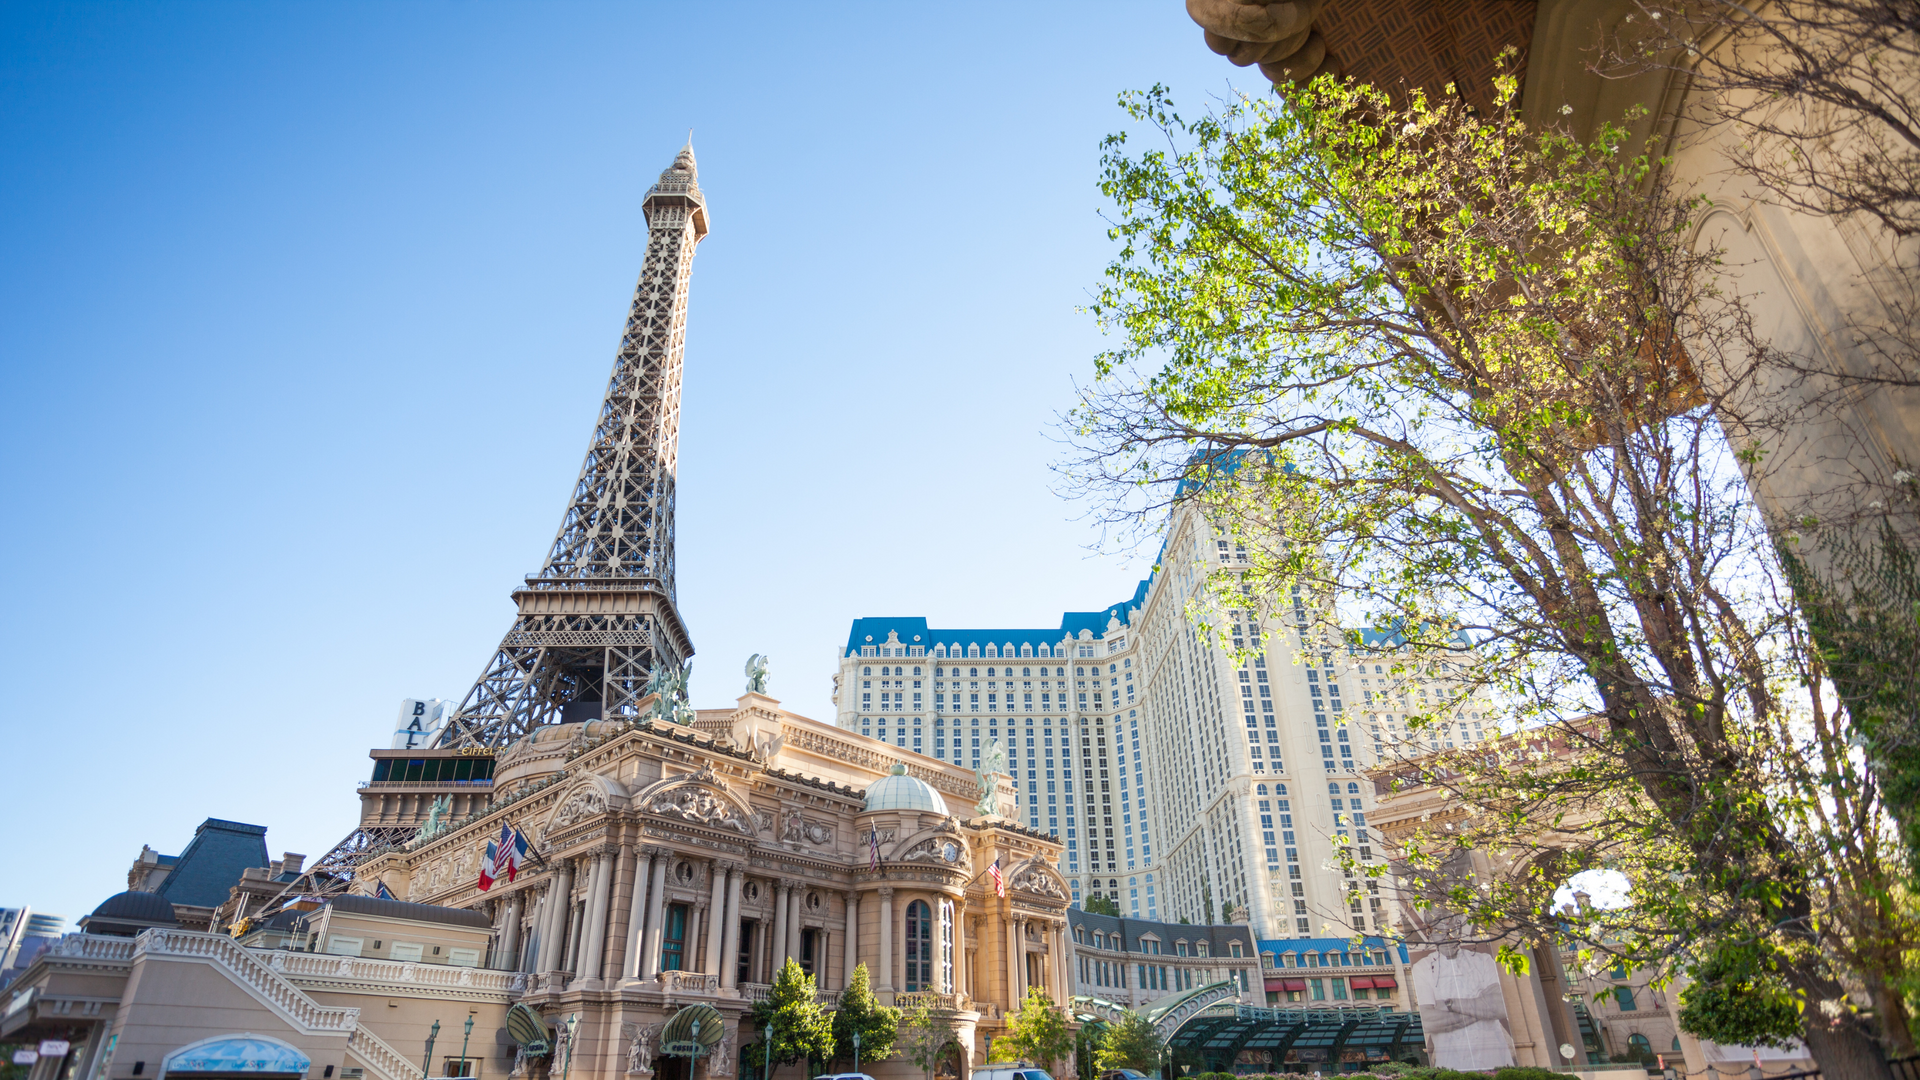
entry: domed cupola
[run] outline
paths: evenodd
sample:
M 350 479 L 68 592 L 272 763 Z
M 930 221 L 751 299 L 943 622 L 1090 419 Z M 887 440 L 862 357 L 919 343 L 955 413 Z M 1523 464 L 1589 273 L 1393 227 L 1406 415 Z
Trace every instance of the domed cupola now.
M 924 780 L 908 775 L 905 763 L 895 762 L 889 774 L 867 788 L 864 810 L 868 812 L 894 810 L 936 813 L 945 816 L 949 814 L 946 803 L 940 793 Z
M 172 903 L 153 892 L 131 890 L 111 896 L 79 923 L 84 933 L 117 936 L 134 936 L 144 930 L 152 928 L 177 928 L 180 924 L 175 916 Z

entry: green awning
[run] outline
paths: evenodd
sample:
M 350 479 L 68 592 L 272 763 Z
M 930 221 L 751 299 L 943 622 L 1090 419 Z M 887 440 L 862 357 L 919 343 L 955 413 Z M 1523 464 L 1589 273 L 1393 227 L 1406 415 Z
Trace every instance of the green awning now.
M 684 1007 L 668 1020 L 662 1031 L 660 1049 L 662 1053 L 677 1056 L 692 1056 L 697 1051 L 704 1055 L 725 1037 L 725 1019 L 714 1006 L 706 1004 L 696 1004 Z M 696 1022 L 698 1026 L 697 1037 L 695 1033 Z

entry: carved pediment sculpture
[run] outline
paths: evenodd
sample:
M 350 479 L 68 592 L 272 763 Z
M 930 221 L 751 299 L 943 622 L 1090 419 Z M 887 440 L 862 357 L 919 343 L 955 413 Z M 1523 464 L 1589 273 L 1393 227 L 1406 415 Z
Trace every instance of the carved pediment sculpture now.
M 1067 895 L 1052 874 L 1038 868 L 1032 868 L 1016 876 L 1012 884 L 1014 888 L 1058 899 L 1066 899 Z
M 554 831 L 606 812 L 609 803 L 605 793 L 590 787 L 582 787 L 577 789 L 560 802 L 553 814 L 548 825 L 548 831 Z
M 695 785 L 686 785 L 673 788 L 654 797 L 647 807 L 652 813 L 710 827 L 727 829 L 748 836 L 754 835 L 753 824 L 728 801 L 707 788 Z

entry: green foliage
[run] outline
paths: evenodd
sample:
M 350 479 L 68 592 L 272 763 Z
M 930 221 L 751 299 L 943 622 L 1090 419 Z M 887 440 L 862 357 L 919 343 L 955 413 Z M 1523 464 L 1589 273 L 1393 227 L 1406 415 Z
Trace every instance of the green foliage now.
M 810 1064 L 830 1060 L 833 1049 L 832 1024 L 818 1001 L 814 979 L 789 957 L 778 973 L 767 1000 L 754 1005 L 751 1016 L 762 1038 L 750 1045 L 741 1057 L 750 1070 L 759 1068 L 770 1042 L 772 1059 L 777 1066 L 803 1061 Z
M 1103 1022 L 1095 1021 L 1082 1024 L 1075 1036 L 1075 1061 L 1078 1080 L 1094 1080 L 1098 1071 L 1096 1063 L 1103 1048 L 1109 1026 Z
M 1098 914 L 1119 917 L 1120 911 L 1117 901 L 1103 895 L 1094 894 L 1086 897 L 1082 903 L 1082 909 L 1091 914 Z
M 942 1057 L 958 1043 L 958 1034 L 951 1011 L 920 1006 L 902 1015 L 899 1022 L 900 1038 L 897 1042 L 900 1052 L 929 1078 Z
M 855 1032 L 861 1033 L 860 1058 L 862 1062 L 882 1060 L 892 1055 L 901 1019 L 900 1009 L 880 1005 L 871 989 L 869 968 L 862 962 L 855 969 L 831 1018 L 832 1060 L 852 1061 L 854 1054 L 852 1037 Z
M 1920 558 L 1888 520 L 1880 521 L 1878 544 L 1861 544 L 1847 528 L 1815 532 L 1809 548 L 1833 569 L 1816 574 L 1791 541 L 1781 545 L 1781 558 L 1804 609 L 1814 645 L 1881 784 L 1892 814 L 1900 820 L 1910 867 L 1920 867 L 1920 755 Z M 1903 493 L 1910 502 L 1920 497 L 1920 483 L 1907 474 Z
M 1750 943 L 1723 942 L 1693 971 L 1693 981 L 1680 992 L 1679 1026 L 1689 1033 L 1721 1043 L 1782 1046 L 1801 1035 L 1803 1006 L 1777 970 L 1777 960 L 1767 948 Z
M 1846 728 L 1812 691 L 1826 679 L 1751 491 L 1768 481 L 1770 439 L 1826 420 L 1793 412 L 1773 388 L 1795 384 L 1792 367 L 1756 331 L 1703 227 L 1716 208 L 1671 190 L 1664 162 L 1637 153 L 1627 125 L 1603 123 L 1590 141 L 1523 125 L 1509 110 L 1518 82 L 1503 74 L 1491 113 L 1413 93 L 1401 99 L 1334 77 L 1184 117 L 1161 87 L 1122 100 L 1151 139 L 1107 138 L 1102 181 L 1118 252 L 1090 309 L 1113 340 L 1068 428 L 1079 456 L 1064 468 L 1111 522 L 1157 528 L 1169 499 L 1190 506 L 1249 558 L 1223 569 L 1207 550 L 1169 541 L 1157 570 L 1198 580 L 1188 616 L 1227 650 L 1236 614 L 1290 609 L 1289 593 L 1310 597 L 1302 654 L 1373 649 L 1352 614 L 1386 636 L 1395 677 L 1439 689 L 1409 718 L 1406 735 L 1461 743 L 1405 770 L 1396 783 L 1438 787 L 1468 813 L 1408 830 L 1395 871 L 1416 915 L 1446 908 L 1472 936 L 1508 940 L 1507 963 L 1538 941 L 1568 935 L 1586 968 L 1619 959 L 1669 979 L 1719 941 L 1765 941 L 1794 991 L 1840 1012 L 1808 1045 L 1874 1039 L 1920 933 L 1904 888 L 1909 854 L 1890 845 L 1889 808 Z M 1553 893 L 1575 873 L 1602 867 L 1625 878 L 1626 905 L 1559 914 Z M 1341 856 L 1358 874 L 1385 875 L 1347 848 Z M 1487 742 L 1468 739 L 1465 719 L 1480 720 Z
M 1579 1080 L 1574 1074 L 1557 1072 L 1541 1067 L 1506 1067 L 1495 1070 L 1492 1080 Z
M 1098 1067 L 1101 1071 L 1127 1068 L 1149 1073 L 1158 1067 L 1166 1044 L 1157 1036 L 1153 1024 L 1144 1016 L 1130 1010 L 1123 1018 L 1109 1027 L 1099 1050 Z
M 1051 1075 L 1056 1075 L 1056 1066 L 1066 1058 L 1074 1043 L 1073 1033 L 1069 1030 L 1064 1014 L 1040 988 L 1030 987 L 1020 1009 L 1009 1017 L 1007 1033 L 993 1040 L 990 1061 L 1029 1060 L 1039 1065 Z

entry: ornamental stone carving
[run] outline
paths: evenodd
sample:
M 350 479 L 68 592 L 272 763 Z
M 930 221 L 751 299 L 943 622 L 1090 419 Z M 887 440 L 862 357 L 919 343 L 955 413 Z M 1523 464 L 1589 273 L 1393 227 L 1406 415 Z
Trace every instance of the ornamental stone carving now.
M 604 814 L 609 806 L 606 794 L 592 787 L 581 787 L 568 796 L 556 809 L 550 820 L 547 831 L 552 832 L 586 819 Z
M 706 788 L 690 785 L 676 788 L 656 796 L 649 805 L 651 813 L 709 827 L 729 829 L 747 837 L 754 835 L 753 824 L 727 801 Z
M 781 840 L 790 843 L 799 843 L 803 842 L 816 846 L 827 846 L 833 841 L 834 833 L 832 826 L 821 822 L 805 819 L 797 809 L 790 809 L 787 813 L 785 825 L 781 833 Z
M 1013 882 L 1013 888 L 1059 899 L 1067 899 L 1066 893 L 1054 879 L 1052 875 L 1042 870 L 1035 868 L 1016 876 Z

